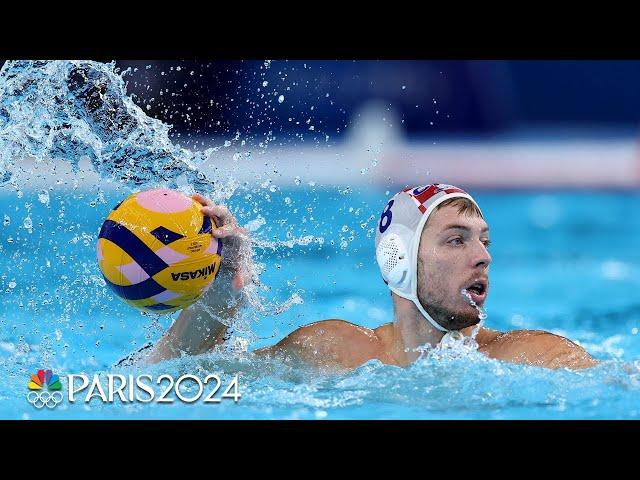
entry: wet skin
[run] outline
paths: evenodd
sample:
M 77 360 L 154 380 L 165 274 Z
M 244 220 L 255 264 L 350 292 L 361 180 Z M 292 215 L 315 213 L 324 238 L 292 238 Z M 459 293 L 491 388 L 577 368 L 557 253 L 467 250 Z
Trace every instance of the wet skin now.
M 465 336 L 470 336 L 479 320 L 479 309 L 486 301 L 489 290 L 489 266 L 491 262 L 488 226 L 482 217 L 459 213 L 456 206 L 446 206 L 434 211 L 422 233 L 418 257 L 418 297 L 432 317 L 446 328 L 458 330 Z M 389 365 L 408 366 L 420 356 L 416 348 L 426 345 L 437 345 L 444 335 L 426 321 L 412 302 L 393 294 L 394 320 L 373 330 L 339 319 L 322 320 L 299 328 L 274 345 L 253 351 L 257 356 L 276 357 L 309 364 L 323 369 L 350 370 L 375 358 Z M 238 294 L 250 280 L 252 268 L 251 257 L 248 253 L 248 232 L 237 224 L 235 219 L 227 209 L 197 194 L 194 199 L 203 204 L 203 213 L 214 217 L 217 224 L 223 227 L 213 234 L 218 237 L 238 240 L 230 244 L 244 253 L 226 251 L 235 260 L 226 268 L 232 276 L 227 283 L 216 281 L 202 300 L 183 311 L 165 335 L 159 340 L 145 361 L 152 363 L 180 355 L 202 353 L 222 343 L 228 328 L 214 317 L 231 318 L 238 312 L 242 302 L 229 301 L 230 297 L 239 298 Z M 480 327 L 476 337 L 479 352 L 498 360 L 544 367 L 581 369 L 594 366 L 598 363 L 581 347 L 563 337 L 543 331 L 521 330 L 504 333 Z

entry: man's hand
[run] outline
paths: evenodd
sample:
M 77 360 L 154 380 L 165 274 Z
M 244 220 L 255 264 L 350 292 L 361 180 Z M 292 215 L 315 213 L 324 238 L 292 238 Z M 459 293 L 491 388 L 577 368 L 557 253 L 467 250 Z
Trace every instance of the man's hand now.
M 232 320 L 243 305 L 245 298 L 239 293 L 252 279 L 254 272 L 252 259 L 253 255 L 249 233 L 245 228 L 239 226 L 236 219 L 225 206 L 217 204 L 198 193 L 191 197 L 202 205 L 201 210 L 203 214 L 213 219 L 218 228 L 212 228 L 212 235 L 222 241 L 222 263 L 218 277 L 207 289 L 202 298 L 192 305 L 182 310 L 178 318 L 153 348 L 144 361 L 154 363 L 184 354 L 195 355 L 202 353 L 223 342 L 228 328 L 225 323 Z
M 211 200 L 197 193 L 191 197 L 202 205 L 201 212 L 213 219 L 218 227 L 212 230 L 212 235 L 217 238 L 223 239 L 222 258 L 222 267 L 229 269 L 232 273 L 232 285 L 234 289 L 239 290 L 243 288 L 251 279 L 252 271 L 252 252 L 250 244 L 249 233 L 245 228 L 239 226 L 236 219 L 230 212 L 226 206 L 221 205 L 217 205 Z

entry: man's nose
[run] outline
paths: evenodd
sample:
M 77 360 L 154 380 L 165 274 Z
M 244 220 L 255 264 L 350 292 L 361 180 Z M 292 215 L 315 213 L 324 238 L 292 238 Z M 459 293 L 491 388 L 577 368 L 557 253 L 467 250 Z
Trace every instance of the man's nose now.
M 487 248 L 483 242 L 477 241 L 477 246 L 474 250 L 473 264 L 474 268 L 481 267 L 487 268 L 491 264 L 492 258 Z

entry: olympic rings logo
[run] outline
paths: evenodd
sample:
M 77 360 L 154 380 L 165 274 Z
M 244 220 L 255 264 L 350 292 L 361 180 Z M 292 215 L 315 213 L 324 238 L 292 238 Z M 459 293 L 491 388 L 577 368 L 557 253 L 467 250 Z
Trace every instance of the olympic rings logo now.
M 44 391 L 41 392 L 37 391 L 30 391 L 27 395 L 27 400 L 36 408 L 40 409 L 45 407 L 51 409 L 55 408 L 58 404 L 62 402 L 63 396 L 61 392 L 57 391 L 52 392 Z

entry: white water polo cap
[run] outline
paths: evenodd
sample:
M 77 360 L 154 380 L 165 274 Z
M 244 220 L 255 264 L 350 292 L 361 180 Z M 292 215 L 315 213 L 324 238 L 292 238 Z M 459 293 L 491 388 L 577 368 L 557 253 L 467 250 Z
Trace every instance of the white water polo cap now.
M 468 199 L 478 206 L 474 199 L 466 192 L 461 189 L 451 185 L 439 184 L 431 184 L 413 188 L 406 188 L 391 198 L 385 207 L 379 220 L 376 235 L 376 259 L 381 271 L 383 279 L 392 292 L 413 302 L 424 317 L 437 329 L 444 332 L 449 331 L 437 323 L 426 311 L 418 300 L 417 291 L 418 252 L 422 230 L 429 217 L 438 205 L 447 200 L 455 198 L 464 198 Z

